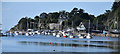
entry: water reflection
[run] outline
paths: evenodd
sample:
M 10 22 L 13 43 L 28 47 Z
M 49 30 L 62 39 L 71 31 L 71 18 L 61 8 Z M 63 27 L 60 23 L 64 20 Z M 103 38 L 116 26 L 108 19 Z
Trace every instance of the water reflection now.
M 22 45 L 32 45 L 45 46 L 55 46 L 68 47 L 88 47 L 88 50 L 90 46 L 91 47 L 103 48 L 116 49 L 114 50 L 120 49 L 118 41 L 82 41 L 88 44 L 84 44 L 78 43 L 79 44 L 75 43 L 61 43 L 51 42 L 53 43 L 45 42 L 38 42 L 24 41 L 19 41 L 18 43 Z M 97 43 L 93 45 L 93 44 L 90 43 Z M 103 45 L 102 45 L 98 45 L 102 43 Z M 103 44 L 108 44 L 106 45 Z
M 13 37 L 2 37 L 2 47 L 4 48 L 3 51 L 11 51 L 9 52 L 13 51 L 12 52 L 16 51 L 20 51 L 20 52 L 24 51 L 27 52 L 25 51 L 29 52 L 33 51 L 34 52 L 50 52 L 54 50 L 58 52 L 64 51 L 65 52 L 72 52 L 70 51 L 75 52 L 107 52 L 105 51 L 110 52 L 118 52 L 120 48 L 120 42 L 117 40 L 120 38 L 112 38 L 106 39 L 109 37 L 103 37 L 105 38 L 101 37 L 94 37 L 97 39 L 92 38 L 94 39 L 85 39 L 73 38 L 75 39 L 67 38 L 61 38 L 63 37 L 59 38 L 51 36 L 46 36 L 48 37 L 44 36 L 15 36 Z M 113 40 L 115 41 L 112 41 Z

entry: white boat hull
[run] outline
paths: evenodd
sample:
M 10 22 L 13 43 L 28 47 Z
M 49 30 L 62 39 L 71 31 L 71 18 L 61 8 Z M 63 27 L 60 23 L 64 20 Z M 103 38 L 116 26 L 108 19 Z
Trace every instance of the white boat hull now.
M 91 39 L 91 37 L 89 36 L 85 37 L 88 39 Z
M 29 36 L 29 34 L 27 33 L 24 35 Z
M 92 38 L 90 34 L 88 33 L 89 34 L 85 37 L 88 39 L 91 39 Z
M 83 39 L 84 37 L 83 36 L 79 36 L 79 38 Z
M 49 35 L 50 35 L 49 31 L 48 34 Z
M 45 32 L 45 35 L 49 34 Z
M 53 32 L 53 36 L 56 36 L 55 32 L 54 34 Z
M 69 38 L 74 38 L 74 36 L 69 36 Z
M 58 37 L 60 37 L 60 35 L 55 36 Z
M 15 35 L 20 35 L 17 33 L 15 33 Z

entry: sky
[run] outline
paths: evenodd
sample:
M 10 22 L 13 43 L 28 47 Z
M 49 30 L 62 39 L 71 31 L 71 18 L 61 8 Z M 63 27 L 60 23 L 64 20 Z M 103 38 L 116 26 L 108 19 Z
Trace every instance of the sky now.
M 0 1 L 7 2 L 107 2 L 120 1 L 118 0 L 2 0 Z
M 25 16 L 29 17 L 34 18 L 37 14 L 39 17 L 40 13 L 47 12 L 45 13 L 54 12 L 58 12 L 62 10 L 67 10 L 65 11 L 70 12 L 73 8 L 77 7 L 75 8 L 81 9 L 79 8 L 86 10 L 84 11 L 90 14 L 97 16 L 104 13 L 106 9 L 107 10 L 110 10 L 112 6 L 113 2 L 2 2 L 2 30 L 8 30 L 16 25 L 18 22 L 22 17 L 27 17 Z

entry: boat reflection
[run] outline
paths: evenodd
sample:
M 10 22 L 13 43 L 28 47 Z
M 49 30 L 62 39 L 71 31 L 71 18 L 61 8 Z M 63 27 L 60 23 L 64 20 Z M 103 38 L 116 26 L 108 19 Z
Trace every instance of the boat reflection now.
M 72 48 L 80 47 L 78 48 L 83 47 L 89 47 L 87 48 L 91 47 L 102 48 L 106 48 L 113 49 L 118 51 L 119 48 L 120 50 L 120 43 L 117 41 L 82 41 L 78 43 L 71 43 L 73 42 L 69 43 L 63 43 L 51 42 L 52 43 L 46 42 L 38 42 L 24 41 L 19 41 L 18 43 L 22 45 L 30 45 L 43 46 L 53 46 L 58 47 L 56 46 L 65 47 L 74 47 Z M 82 44 L 81 42 L 85 42 L 87 44 Z M 93 43 L 95 44 L 90 44 Z M 76 39 L 76 41 L 77 41 L 77 40 Z

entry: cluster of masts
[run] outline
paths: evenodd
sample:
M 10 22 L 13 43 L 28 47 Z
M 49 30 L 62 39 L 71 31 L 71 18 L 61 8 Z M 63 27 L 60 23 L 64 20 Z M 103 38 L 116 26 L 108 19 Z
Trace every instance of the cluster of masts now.
M 112 25 L 111 23 L 113 23 L 113 28 L 112 29 L 116 29 L 118 30 L 119 28 L 119 18 L 115 15 L 117 14 L 113 15 L 116 16 L 110 19 L 110 18 L 107 19 L 108 27 L 110 27 L 110 23 Z M 110 28 L 107 30 L 111 29 L 111 28 Z
M 119 26 L 119 19 L 116 15 L 115 13 L 115 17 L 110 19 L 108 17 L 107 23 L 108 21 L 108 31 L 110 31 L 112 33 L 120 33 Z M 113 22 L 113 28 L 111 29 L 110 27 L 110 23 L 112 25 Z
M 40 35 L 40 34 L 43 35 L 51 35 L 56 37 L 60 37 L 69 38 L 67 37 L 71 38 L 75 38 L 76 36 L 74 36 L 72 32 L 68 32 L 60 30 L 58 31 L 54 30 L 56 31 L 47 31 L 43 30 L 45 31 L 41 31 L 30 29 L 27 30 L 27 31 L 23 33 L 24 32 L 20 32 L 16 31 L 15 32 L 14 31 L 15 35 L 19 35 L 32 36 L 37 35 L 35 34 Z M 89 39 L 93 37 L 91 36 L 90 31 L 90 19 L 89 22 L 89 26 L 88 33 L 79 33 L 77 36 L 77 37 L 81 38 L 85 38 Z

